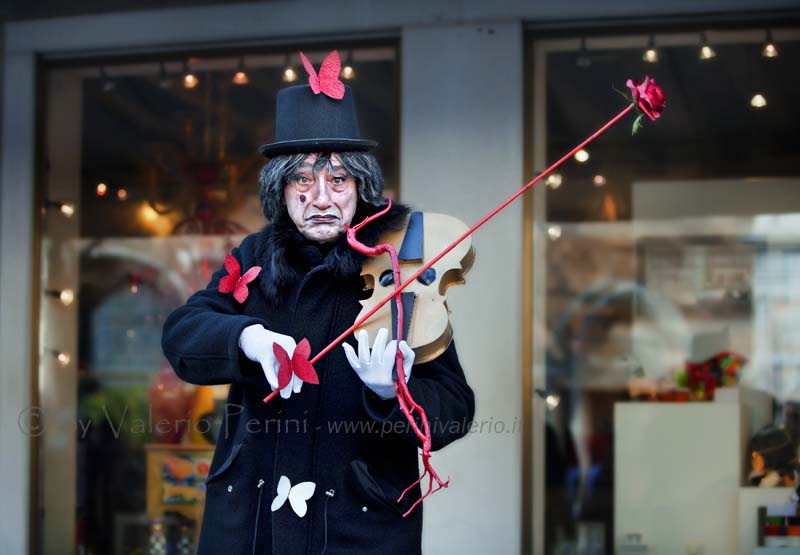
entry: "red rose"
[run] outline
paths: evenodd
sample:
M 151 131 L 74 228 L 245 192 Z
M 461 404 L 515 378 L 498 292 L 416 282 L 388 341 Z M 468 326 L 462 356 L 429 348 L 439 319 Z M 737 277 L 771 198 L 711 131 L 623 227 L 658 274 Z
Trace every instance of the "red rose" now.
M 638 108 L 653 121 L 659 117 L 665 106 L 665 101 L 662 89 L 656 84 L 655 80 L 645 76 L 644 82 L 634 81 L 629 79 L 626 84 L 630 90 L 633 101 L 637 103 Z

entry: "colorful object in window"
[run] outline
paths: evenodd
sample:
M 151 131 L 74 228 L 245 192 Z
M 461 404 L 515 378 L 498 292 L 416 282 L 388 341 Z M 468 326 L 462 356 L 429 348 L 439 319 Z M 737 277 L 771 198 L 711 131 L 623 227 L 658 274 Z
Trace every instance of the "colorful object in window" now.
M 698 363 L 686 362 L 685 366 L 686 370 L 688 385 L 698 400 L 713 400 L 716 387 L 731 387 L 737 384 L 739 380 L 739 372 L 748 359 L 736 353 L 726 351 L 717 354 L 703 362 Z

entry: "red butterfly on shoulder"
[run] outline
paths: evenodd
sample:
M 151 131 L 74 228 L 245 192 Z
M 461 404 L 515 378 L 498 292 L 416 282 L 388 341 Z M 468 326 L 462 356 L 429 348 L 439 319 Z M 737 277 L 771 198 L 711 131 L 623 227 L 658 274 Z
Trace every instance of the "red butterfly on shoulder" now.
M 258 276 L 261 270 L 261 266 L 254 266 L 250 268 L 242 275 L 240 265 L 237 259 L 228 252 L 225 259 L 224 265 L 228 275 L 221 278 L 218 287 L 218 292 L 226 294 L 232 292 L 235 299 L 240 303 L 244 303 L 249 294 L 248 285 L 251 282 Z

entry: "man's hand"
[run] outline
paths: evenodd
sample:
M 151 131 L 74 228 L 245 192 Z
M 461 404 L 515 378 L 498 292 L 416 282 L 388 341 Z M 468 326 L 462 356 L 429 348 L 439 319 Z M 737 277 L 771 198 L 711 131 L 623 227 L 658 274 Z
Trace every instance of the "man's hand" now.
M 266 378 L 273 390 L 278 387 L 278 364 L 273 351 L 273 344 L 276 343 L 285 349 L 289 357 L 292 357 L 296 344 L 292 337 L 269 331 L 260 324 L 256 324 L 244 328 L 239 339 L 239 346 L 247 358 L 261 365 Z M 292 393 L 300 393 L 303 381 L 293 373 L 290 383 L 280 391 L 280 396 L 287 400 Z
M 369 347 L 369 336 L 367 330 L 361 330 L 358 335 L 358 356 L 352 346 L 344 342 L 343 345 L 348 361 L 365 385 L 381 398 L 387 400 L 397 397 L 392 376 L 398 344 L 395 339 L 387 344 L 388 334 L 387 328 L 381 328 L 378 332 L 371 353 Z M 405 341 L 401 341 L 399 347 L 403 357 L 403 366 L 406 382 L 410 377 L 415 355 L 413 351 Z

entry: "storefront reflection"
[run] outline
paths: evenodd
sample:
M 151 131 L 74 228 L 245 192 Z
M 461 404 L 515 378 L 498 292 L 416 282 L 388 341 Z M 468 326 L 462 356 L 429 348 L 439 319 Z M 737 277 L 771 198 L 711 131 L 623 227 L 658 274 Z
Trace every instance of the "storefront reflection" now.
M 555 159 L 597 115 L 613 111 L 597 88 L 618 76 L 651 73 L 668 94 L 668 114 L 633 139 L 620 129 L 587 148 L 590 155 L 562 169 L 557 186 L 548 185 L 544 239 L 547 253 L 544 322 L 547 344 L 544 387 L 562 401 L 546 412 L 545 433 L 545 542 L 547 554 L 639 552 L 739 552 L 740 546 L 756 545 L 756 508 L 768 502 L 746 490 L 751 469 L 747 440 L 768 424 L 784 430 L 795 449 L 798 445 L 797 404 L 800 394 L 797 347 L 797 254 L 800 250 L 800 182 L 796 172 L 800 149 L 787 141 L 787 117 L 800 118 L 790 106 L 773 115 L 755 111 L 747 96 L 717 90 L 724 81 L 746 91 L 769 80 L 772 99 L 788 99 L 796 78 L 780 76 L 781 58 L 762 59 L 760 43 L 731 35 L 729 44 L 715 45 L 716 61 L 702 66 L 693 44 L 659 47 L 658 65 L 642 59 L 642 51 L 619 38 L 613 47 L 563 51 L 563 41 L 547 53 L 547 160 Z M 698 111 L 698 98 L 715 98 L 719 109 Z M 740 518 L 744 524 L 737 535 L 723 525 Z M 787 42 L 780 54 L 800 52 L 797 42 Z M 599 63 L 575 64 L 579 54 Z M 732 69 L 739 64 L 751 68 L 746 74 Z M 685 82 L 693 82 L 691 95 L 682 91 Z

